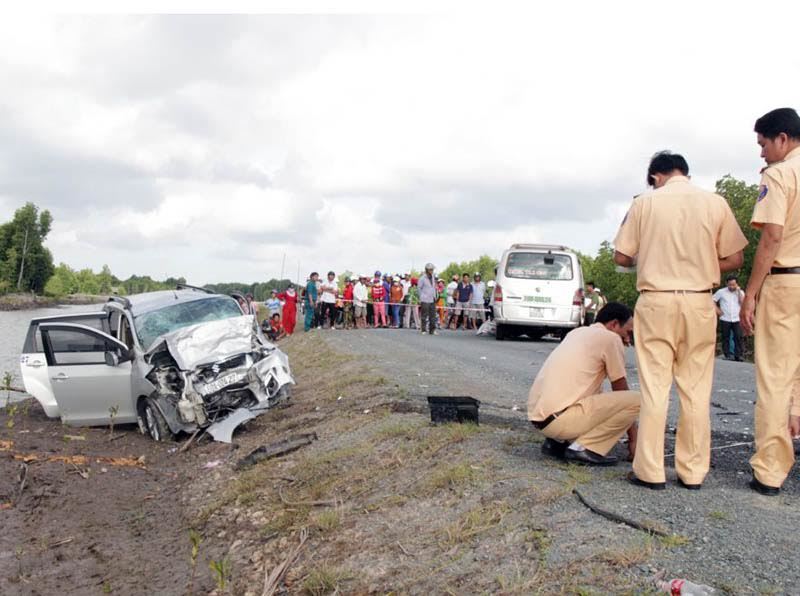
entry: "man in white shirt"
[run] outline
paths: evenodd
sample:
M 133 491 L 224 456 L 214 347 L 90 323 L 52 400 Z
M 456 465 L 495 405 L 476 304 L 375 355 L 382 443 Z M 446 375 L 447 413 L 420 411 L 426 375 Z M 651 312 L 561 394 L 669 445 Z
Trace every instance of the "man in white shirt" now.
M 740 323 L 740 312 L 745 293 L 738 285 L 738 281 L 735 275 L 729 275 L 727 279 L 727 287 L 719 289 L 713 296 L 717 314 L 720 319 L 720 324 L 722 339 L 722 349 L 726 360 L 742 361 L 742 331 Z M 731 336 L 733 336 L 734 349 L 731 354 Z
M 367 312 L 368 290 L 366 283 L 368 276 L 360 274 L 358 282 L 354 287 L 353 293 L 354 305 L 354 314 L 356 322 L 356 326 L 359 328 L 366 328 L 367 322 Z
M 474 328 L 477 329 L 484 323 L 486 318 L 485 313 L 485 305 L 484 301 L 485 297 L 486 286 L 482 279 L 480 272 L 475 272 L 473 279 L 472 309 L 470 312 L 470 317 L 473 322 Z
M 321 285 L 321 296 L 320 301 L 322 306 L 322 310 L 320 316 L 320 325 L 323 326 L 326 318 L 330 319 L 330 329 L 335 329 L 336 315 L 336 311 L 335 307 L 338 290 L 338 285 L 334 271 L 329 271 L 327 278 Z
M 448 314 L 448 320 L 452 317 L 455 308 L 456 300 L 455 293 L 458 287 L 460 278 L 457 274 L 454 274 L 451 281 L 446 288 L 446 301 L 449 313 Z

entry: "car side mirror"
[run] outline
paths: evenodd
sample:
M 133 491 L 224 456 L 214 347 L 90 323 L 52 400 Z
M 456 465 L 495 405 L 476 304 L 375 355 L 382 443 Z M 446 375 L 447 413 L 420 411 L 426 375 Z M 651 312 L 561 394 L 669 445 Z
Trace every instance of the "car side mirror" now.
M 105 363 L 107 366 L 114 367 L 118 366 L 120 362 L 118 355 L 114 352 L 106 351 L 104 355 L 105 357 Z

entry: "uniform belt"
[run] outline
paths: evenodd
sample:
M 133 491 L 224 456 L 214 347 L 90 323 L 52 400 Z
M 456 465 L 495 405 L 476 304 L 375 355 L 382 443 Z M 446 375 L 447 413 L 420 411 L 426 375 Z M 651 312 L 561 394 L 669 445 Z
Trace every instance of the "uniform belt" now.
M 771 274 L 800 274 L 800 267 L 773 267 L 770 271 Z
M 540 430 L 544 430 L 547 426 L 559 417 L 565 410 L 563 410 L 550 415 L 542 421 L 531 420 L 533 426 Z
M 696 294 L 711 293 L 713 289 L 699 290 L 651 290 L 641 290 L 641 293 L 660 293 L 683 294 Z

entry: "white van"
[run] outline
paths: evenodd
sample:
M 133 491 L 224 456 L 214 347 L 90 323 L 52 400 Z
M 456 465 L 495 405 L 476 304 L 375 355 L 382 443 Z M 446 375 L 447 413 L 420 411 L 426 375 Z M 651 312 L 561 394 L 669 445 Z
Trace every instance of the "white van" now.
M 496 339 L 500 340 L 524 334 L 533 339 L 540 339 L 547 334 L 553 334 L 563 338 L 568 331 L 581 325 L 583 313 L 583 275 L 577 254 L 564 246 L 529 244 L 514 244 L 504 252 L 498 267 L 492 302 L 496 324 Z

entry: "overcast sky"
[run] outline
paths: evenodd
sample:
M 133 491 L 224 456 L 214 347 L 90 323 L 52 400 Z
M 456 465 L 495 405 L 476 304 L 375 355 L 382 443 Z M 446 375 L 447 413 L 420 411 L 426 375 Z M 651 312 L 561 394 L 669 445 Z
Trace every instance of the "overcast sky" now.
M 184 276 L 193 283 L 265 280 L 279 275 L 285 253 L 287 277 L 314 270 L 393 271 L 499 254 L 514 241 L 554 242 L 592 253 L 602 240 L 611 240 L 632 196 L 643 191 L 646 165 L 653 151 L 668 148 L 686 155 L 695 181 L 708 187 L 727 172 L 755 183 L 761 163 L 752 128 L 755 118 L 774 107 L 800 107 L 799 3 L 761 4 L 749 11 L 720 6 L 632 3 L 624 13 L 613 13 L 608 5 L 559 3 L 535 13 L 404 16 L 205 16 L 3 17 L 0 28 L 0 221 L 28 200 L 52 211 L 55 221 L 48 243 L 56 259 L 76 268 L 110 266 L 116 275 Z

